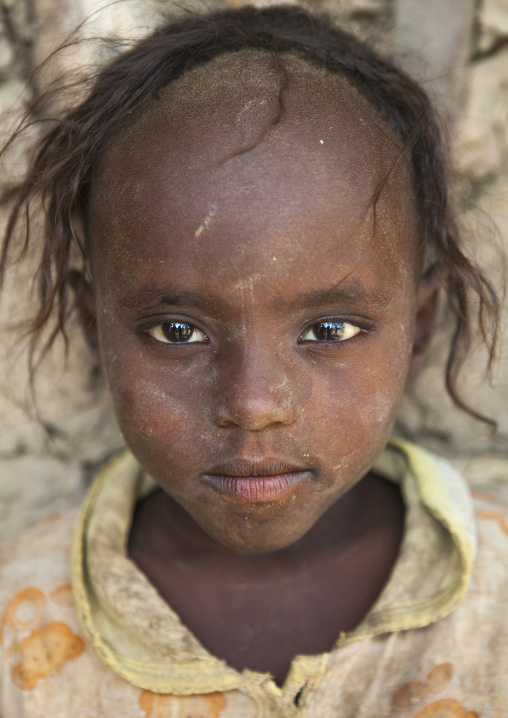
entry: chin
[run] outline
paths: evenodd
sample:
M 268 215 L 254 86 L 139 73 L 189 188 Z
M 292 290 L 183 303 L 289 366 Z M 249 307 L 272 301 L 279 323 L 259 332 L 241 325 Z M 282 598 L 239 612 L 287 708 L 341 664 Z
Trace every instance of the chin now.
M 235 552 L 247 555 L 252 554 L 262 554 L 275 552 L 286 548 L 296 542 L 300 537 L 293 539 L 292 538 L 285 541 L 276 540 L 270 537 L 260 537 L 259 540 L 252 540 L 251 538 L 239 539 L 235 541 L 228 541 L 221 542 L 223 546 Z
M 256 554 L 273 552 L 286 548 L 299 540 L 312 526 L 306 526 L 299 530 L 293 526 L 284 525 L 285 521 L 265 521 L 261 524 L 245 514 L 245 517 L 229 522 L 229 530 L 224 533 L 224 526 L 218 531 L 204 529 L 210 536 L 224 547 L 236 552 L 248 554 Z

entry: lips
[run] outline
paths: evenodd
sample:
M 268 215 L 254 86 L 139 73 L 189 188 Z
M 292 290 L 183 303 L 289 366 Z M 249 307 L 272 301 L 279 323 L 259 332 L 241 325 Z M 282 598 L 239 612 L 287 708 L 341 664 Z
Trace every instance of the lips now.
M 309 478 L 311 473 L 308 469 L 276 459 L 266 459 L 255 461 L 236 459 L 214 466 L 208 473 L 203 476 L 203 480 L 224 497 L 240 503 L 262 503 L 282 501 L 290 497 L 300 483 Z

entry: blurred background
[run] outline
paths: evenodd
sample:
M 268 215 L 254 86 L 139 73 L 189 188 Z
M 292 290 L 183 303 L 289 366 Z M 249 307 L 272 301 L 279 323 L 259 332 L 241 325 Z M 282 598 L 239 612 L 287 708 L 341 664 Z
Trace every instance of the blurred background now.
M 466 244 L 499 290 L 503 293 L 503 252 L 508 249 L 508 0 L 306 0 L 304 7 L 329 10 L 343 26 L 356 32 L 420 80 L 439 109 L 450 138 L 454 168 L 452 180 L 455 208 Z M 65 360 L 63 346 L 57 345 L 44 362 L 37 379 L 37 404 L 35 408 L 28 385 L 26 348 L 18 342 L 15 329 L 29 317 L 29 265 L 9 272 L 0 307 L 0 540 L 38 519 L 78 504 L 93 474 L 106 458 L 122 447 L 101 377 L 75 324 L 71 326 L 69 352 Z M 81 22 L 81 34 L 87 37 L 109 36 L 131 39 L 145 35 L 161 21 L 161 13 L 176 17 L 190 7 L 201 9 L 243 5 L 241 0 L 218 0 L 175 2 L 168 0 L 119 0 L 105 4 L 103 0 L 0 0 L 0 132 L 4 140 L 42 84 L 63 72 L 103 61 L 110 46 L 89 40 L 61 52 L 47 70 L 34 76 L 32 71 Z M 462 394 L 474 407 L 496 419 L 500 425 L 496 434 L 456 409 L 445 395 L 442 364 L 446 353 L 447 321 L 443 317 L 423 370 L 403 403 L 398 431 L 452 460 L 472 484 L 508 500 L 508 340 L 502 330 L 500 358 L 491 385 L 484 381 L 485 351 L 475 348 L 462 374 Z M 2 183 L 21 173 L 25 160 L 23 148 L 16 149 L 2 168 Z M 273 4 L 266 0 L 253 1 L 254 6 Z

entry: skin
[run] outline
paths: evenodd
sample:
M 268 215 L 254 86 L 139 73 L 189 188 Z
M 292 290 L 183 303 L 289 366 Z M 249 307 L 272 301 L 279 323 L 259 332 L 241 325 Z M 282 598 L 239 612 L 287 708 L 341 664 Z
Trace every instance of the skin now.
M 417 364 L 428 339 L 434 315 L 437 283 L 435 271 L 422 279 L 411 174 L 404 160 L 397 162 L 378 200 L 375 223 L 371 199 L 398 156 L 397 140 L 370 106 L 343 82 L 288 58 L 290 80 L 280 121 L 270 126 L 278 105 L 279 79 L 265 56 L 238 55 L 193 70 L 164 91 L 121 131 L 108 149 L 97 172 L 88 226 L 93 291 L 81 275 L 72 275 L 90 344 L 97 347 L 122 433 L 129 448 L 161 488 L 138 505 L 130 534 L 129 554 L 207 648 L 236 667 L 270 671 L 281 683 L 295 654 L 328 651 L 341 631 L 359 624 L 389 578 L 403 531 L 403 507 L 398 489 L 369 471 L 389 438 L 407 378 Z M 206 479 L 219 465 L 240 460 L 258 464 L 266 475 L 276 460 L 301 472 L 282 499 L 261 501 L 226 495 Z M 344 323 L 358 333 L 346 341 L 325 342 L 312 338 L 312 328 L 324 320 Z M 200 342 L 163 344 L 159 327 L 173 320 L 192 326 Z

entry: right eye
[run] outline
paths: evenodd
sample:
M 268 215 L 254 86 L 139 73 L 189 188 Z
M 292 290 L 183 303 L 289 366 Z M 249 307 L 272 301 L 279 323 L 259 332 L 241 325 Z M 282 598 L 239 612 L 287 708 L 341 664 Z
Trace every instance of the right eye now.
M 146 331 L 147 334 L 157 341 L 167 344 L 206 343 L 209 341 L 207 336 L 199 329 L 193 325 L 185 322 L 174 321 L 172 322 L 164 322 Z

